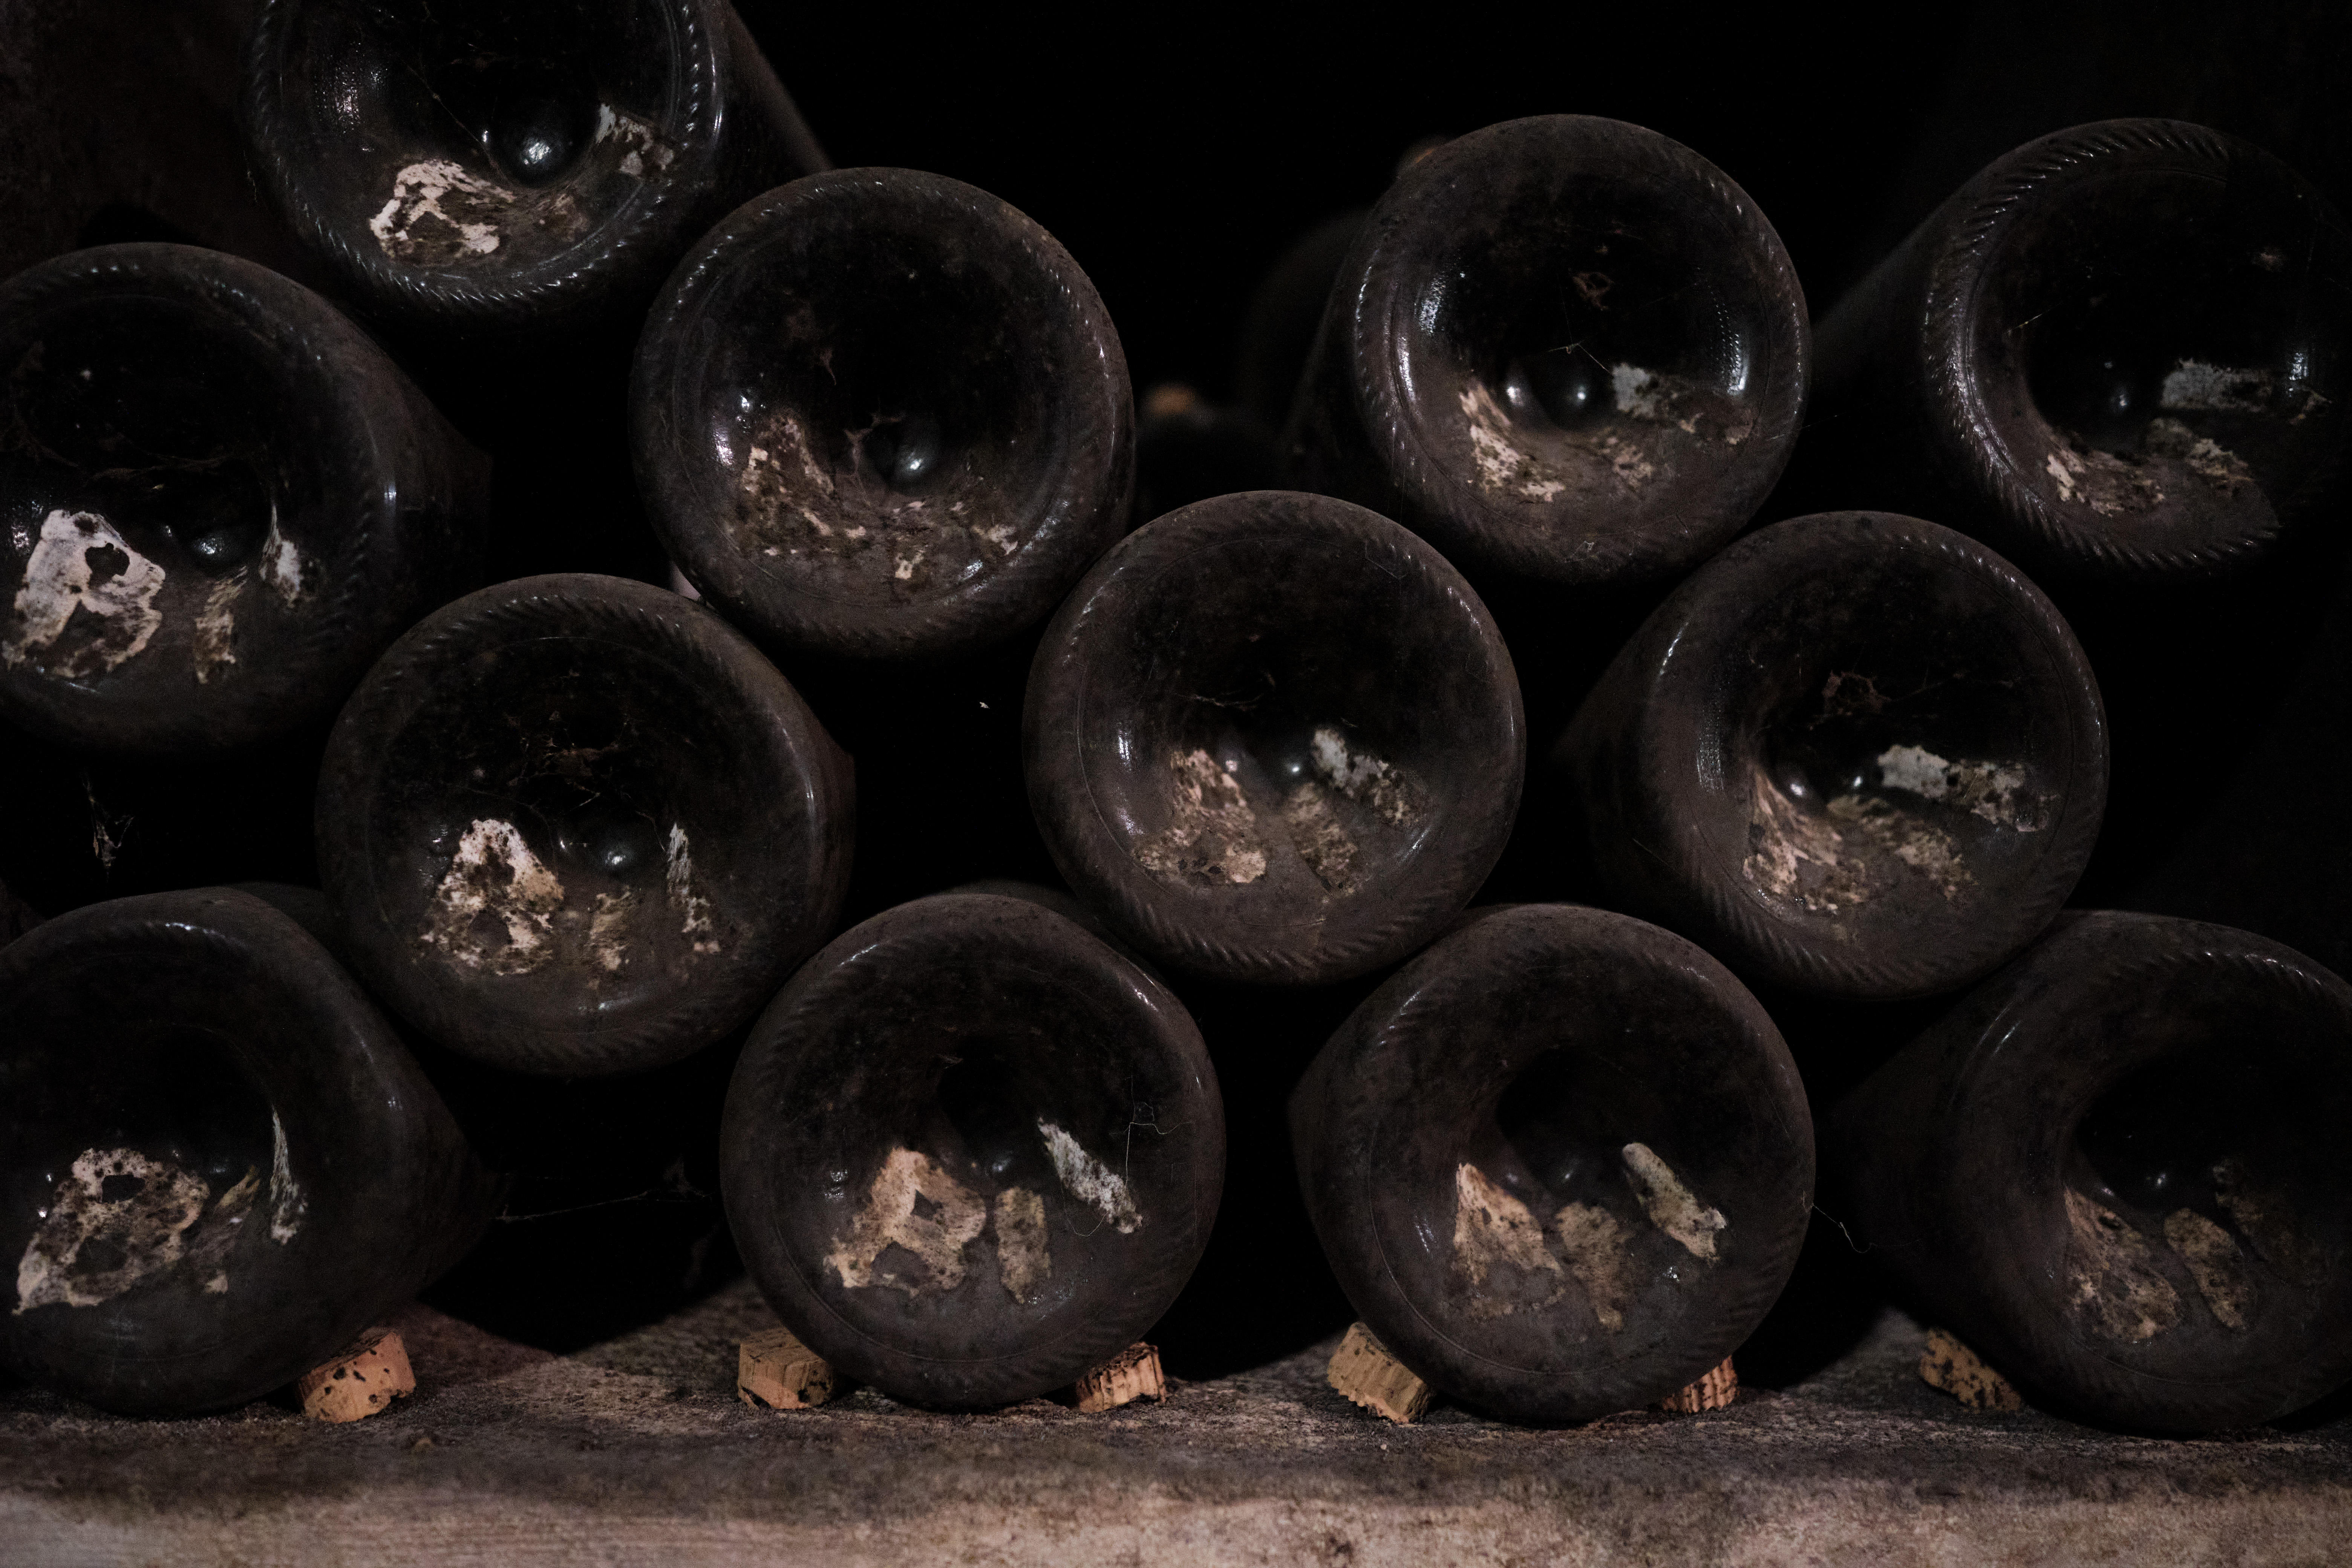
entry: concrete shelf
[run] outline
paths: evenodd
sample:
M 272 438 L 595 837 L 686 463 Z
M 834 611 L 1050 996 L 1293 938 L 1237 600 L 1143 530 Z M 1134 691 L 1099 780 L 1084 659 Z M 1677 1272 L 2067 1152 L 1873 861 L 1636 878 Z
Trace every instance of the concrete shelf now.
M 1786 1390 L 1743 1388 L 1730 1409 L 1696 1417 L 1637 1412 L 1565 1430 L 1516 1428 L 1439 1404 L 1415 1426 L 1396 1426 L 1349 1405 L 1322 1378 L 1332 1343 L 1214 1382 L 1171 1383 L 1168 1401 L 1092 1416 L 1042 1399 L 985 1415 L 940 1415 L 860 1389 L 815 1411 L 751 1409 L 734 1395 L 737 1341 L 774 1322 L 741 1281 L 664 1322 L 565 1357 L 509 1342 L 421 1306 L 395 1319 L 415 1364 L 419 1391 L 384 1415 L 341 1427 L 312 1422 L 274 1401 L 216 1417 L 170 1422 L 121 1421 L 30 1389 L 0 1391 L 0 1560 L 15 1565 L 202 1561 L 246 1564 L 659 1563 L 665 1568 L 751 1562 L 1529 1563 L 1811 1562 L 2318 1563 L 2338 1560 L 2352 1534 L 2352 1416 L 2343 1410 L 2208 1440 L 2164 1441 L 2105 1434 L 2037 1413 L 1970 1414 L 1916 1377 L 1924 1331 L 1891 1310 L 1842 1360 Z

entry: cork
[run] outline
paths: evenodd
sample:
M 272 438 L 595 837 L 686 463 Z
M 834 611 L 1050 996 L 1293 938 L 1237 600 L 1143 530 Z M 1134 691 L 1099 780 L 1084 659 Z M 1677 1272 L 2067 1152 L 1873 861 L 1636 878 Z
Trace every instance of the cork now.
M 781 1327 L 749 1337 L 740 1342 L 738 1394 L 744 1402 L 756 1407 L 786 1410 L 811 1408 L 827 1402 L 835 1391 L 833 1369 L 787 1329 Z
M 417 1384 L 400 1334 L 387 1327 L 368 1329 L 335 1358 L 302 1375 L 295 1384 L 302 1412 L 312 1418 L 337 1423 L 353 1422 L 386 1409 L 394 1399 L 413 1394 Z
M 1930 1328 L 1919 1365 L 1919 1375 L 1929 1385 L 1952 1394 L 1965 1408 L 2017 1412 L 2025 1406 L 2018 1390 L 1955 1336 L 1941 1329 Z
M 1695 1381 L 1658 1402 L 1657 1409 L 1675 1414 L 1696 1414 L 1727 1407 L 1733 1402 L 1738 1381 L 1732 1359 L 1728 1357 Z
M 1434 1394 L 1431 1386 L 1391 1354 L 1364 1322 L 1352 1323 L 1330 1362 L 1327 1376 L 1330 1385 L 1355 1404 L 1399 1424 L 1412 1424 L 1425 1411 Z
M 1164 1400 L 1166 1392 L 1163 1373 L 1156 1346 L 1139 1342 L 1084 1373 L 1076 1382 L 1076 1408 L 1083 1413 L 1097 1413 L 1119 1407 L 1140 1398 Z

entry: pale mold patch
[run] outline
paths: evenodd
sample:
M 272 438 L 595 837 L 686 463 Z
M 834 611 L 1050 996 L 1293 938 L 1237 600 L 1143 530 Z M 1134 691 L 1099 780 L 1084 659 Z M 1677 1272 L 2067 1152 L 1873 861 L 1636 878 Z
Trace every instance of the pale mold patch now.
M 1711 1261 L 1717 1257 L 1716 1234 L 1728 1227 L 1721 1212 L 1702 1203 L 1660 1156 L 1643 1142 L 1629 1142 L 1620 1151 L 1626 1175 L 1652 1224 L 1696 1258 Z
M 998 1253 L 1000 1281 L 1017 1304 L 1034 1305 L 1052 1270 L 1049 1251 L 1049 1239 L 1042 1197 L 1027 1189 L 1015 1187 L 1000 1192 L 993 1204 L 992 1216 Z
M 1510 429 L 1509 418 L 1484 384 L 1474 384 L 1460 394 L 1459 404 L 1466 421 L 1473 458 L 1482 488 L 1539 502 L 1549 502 L 1567 488 L 1566 482 L 1547 473 L 1535 457 L 1520 449 L 1505 433 Z
M 681 933 L 689 939 L 694 952 L 704 955 L 719 952 L 709 900 L 692 890 L 692 869 L 688 837 L 681 825 L 672 825 L 666 846 L 666 884 L 671 909 L 682 916 Z
M 1948 761 L 1916 745 L 1898 745 L 1888 748 L 1875 759 L 1885 787 L 1915 794 L 1930 800 L 1946 801 L 1995 825 L 2026 832 L 2039 831 L 2042 824 L 2028 804 L 2021 809 L 2019 799 L 2025 787 L 2026 776 L 2022 767 L 1989 762 Z
M 1364 751 L 1351 749 L 1341 732 L 1328 725 L 1317 728 L 1311 738 L 1310 752 L 1317 773 L 1332 786 L 1397 827 L 1406 826 L 1416 813 L 1418 793 L 1392 764 Z
M 971 531 L 984 541 L 994 545 L 1003 553 L 1009 555 L 1018 548 L 1019 542 L 1016 530 L 1010 524 L 1000 524 L 985 529 L 972 524 Z M 962 509 L 962 503 L 959 503 L 951 510 L 960 512 Z
M 383 252 L 395 260 L 429 265 L 488 255 L 501 244 L 497 222 L 513 204 L 513 194 L 447 160 L 427 160 L 405 165 L 395 174 L 391 197 L 368 224 Z
M 593 140 L 599 144 L 614 141 L 625 149 L 616 166 L 622 174 L 641 180 L 646 177 L 648 164 L 656 171 L 666 170 L 676 158 L 675 150 L 663 142 L 652 126 L 629 115 L 617 112 L 607 104 L 598 104 L 598 125 Z
M 2182 1307 L 2177 1291 L 2158 1269 L 2154 1249 L 2124 1218 L 2071 1188 L 2064 1194 L 2073 1243 L 2068 1258 L 2069 1302 L 2095 1333 L 2115 1341 L 2144 1342 L 2177 1325 Z
M 2276 398 L 2277 378 L 2269 369 L 2222 366 L 2183 358 L 2166 374 L 2159 392 L 2159 405 L 2167 410 L 2246 412 L 2258 413 L 2267 411 Z
M 963 1250 L 989 1221 L 988 1205 L 921 1153 L 902 1147 L 892 1150 L 869 1187 L 866 1203 L 825 1259 L 845 1289 L 885 1287 L 916 1296 L 927 1289 L 950 1291 L 961 1284 L 966 1272 Z M 895 1247 L 909 1256 L 915 1271 L 878 1267 L 885 1254 Z M 916 1210 L 919 1198 L 931 1209 L 928 1215 Z
M 1265 843 L 1240 784 L 1203 749 L 1170 753 L 1169 767 L 1175 784 L 1170 826 L 1140 842 L 1132 852 L 1139 865 L 1162 879 L 1192 878 L 1214 883 L 1246 884 L 1264 877 L 1268 864 Z
M 2257 1294 L 2254 1281 L 2235 1242 L 2226 1230 L 2203 1215 L 2184 1207 L 2168 1215 L 2162 1225 L 2168 1245 L 2184 1260 L 2201 1297 L 2216 1320 L 2228 1329 L 2243 1331 Z
M 259 573 L 262 583 L 284 602 L 291 605 L 303 592 L 306 563 L 295 544 L 282 534 L 273 509 L 271 528 L 264 542 L 259 557 Z
M 1036 1124 L 1059 1181 L 1071 1196 L 1098 1211 L 1119 1234 L 1132 1234 L 1143 1222 L 1125 1179 L 1088 1153 L 1069 1132 L 1042 1118 Z
M 273 1142 L 272 1167 L 268 1184 L 269 1229 L 271 1240 L 282 1246 L 293 1240 L 299 1232 L 300 1224 L 307 1212 L 307 1196 L 293 1174 L 289 1147 L 279 1117 L 272 1110 Z
M 1632 1281 L 1627 1278 L 1629 1233 L 1605 1208 L 1572 1202 L 1560 1208 L 1552 1222 L 1572 1275 L 1584 1289 L 1600 1327 L 1612 1334 L 1622 1330 L 1633 1293 Z
M 1308 781 L 1297 786 L 1282 805 L 1282 819 L 1295 850 L 1327 889 L 1336 892 L 1351 890 L 1358 848 L 1334 814 L 1322 786 Z
M 2150 452 L 2178 460 L 2197 479 L 2228 495 L 2253 483 L 2252 472 L 2243 459 L 2209 437 L 2201 437 L 2180 421 L 2160 417 L 2150 421 L 2147 437 Z
M 166 581 L 164 569 L 131 548 L 112 525 L 100 514 L 53 510 L 47 515 L 14 599 L 11 626 L 0 647 L 0 664 L 16 668 L 59 642 L 79 621 L 78 647 L 41 665 L 46 673 L 71 680 L 110 671 L 143 650 L 164 620 L 152 603 Z M 117 556 L 125 563 L 100 578 L 100 566 L 111 567 Z
M 625 965 L 626 954 L 625 938 L 627 932 L 627 923 L 635 902 L 635 890 L 625 889 L 616 894 L 599 894 L 595 899 L 588 937 L 592 960 L 604 974 L 617 973 Z
M 194 622 L 193 656 L 195 679 L 202 685 L 223 668 L 236 662 L 234 642 L 234 605 L 244 585 L 243 573 L 216 583 L 209 592 L 204 607 Z
M 1524 1203 L 1486 1177 L 1474 1163 L 1460 1163 L 1455 1173 L 1456 1203 L 1451 1271 L 1472 1293 L 1465 1310 L 1473 1319 L 1486 1320 L 1509 1315 L 1524 1305 L 1532 1310 L 1550 1305 L 1565 1295 L 1566 1270 L 1547 1247 L 1542 1227 Z M 1513 1300 L 1498 1289 L 1497 1270 L 1507 1267 L 1536 1278 L 1538 1288 L 1547 1275 L 1559 1280 L 1540 1300 Z
M 478 819 L 464 832 L 448 869 L 436 890 L 419 942 L 469 968 L 485 968 L 499 975 L 520 974 L 537 969 L 551 956 L 551 917 L 563 904 L 565 892 L 557 876 L 535 857 L 513 824 L 499 819 Z M 487 916 L 505 940 L 496 944 L 477 934 L 477 921 Z
M 202 1215 L 210 1194 L 206 1184 L 195 1173 L 130 1149 L 89 1150 L 78 1155 L 56 1192 L 18 1264 L 15 1316 L 51 1303 L 80 1308 L 98 1305 L 177 1265 L 186 1253 L 187 1233 Z M 132 1187 L 111 1200 L 103 1194 L 109 1180 L 127 1181 Z M 92 1253 L 113 1261 L 85 1260 L 84 1250 L 93 1241 L 103 1244 Z

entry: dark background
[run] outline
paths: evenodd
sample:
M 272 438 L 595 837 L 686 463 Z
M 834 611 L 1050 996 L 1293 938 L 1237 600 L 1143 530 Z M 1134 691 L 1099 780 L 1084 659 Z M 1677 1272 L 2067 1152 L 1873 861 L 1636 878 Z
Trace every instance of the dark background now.
M 1637 121 L 1688 143 L 1742 184 L 1781 233 L 1817 317 L 1960 182 L 2000 153 L 2038 134 L 2103 117 L 2153 114 L 2194 120 L 2243 135 L 2297 166 L 2343 205 L 2352 195 L 2352 5 L 2328 0 L 2250 4 L 2035 5 L 2018 0 L 1835 16 L 1811 7 L 1751 7 L 1727 16 L 1686 8 L 1558 6 L 1273 21 L 1272 10 L 1104 9 L 1045 17 L 738 1 L 778 74 L 837 164 L 923 167 L 990 189 L 1052 230 L 1090 274 L 1120 328 L 1138 393 L 1172 380 L 1231 399 L 1252 291 L 1286 249 L 1319 223 L 1375 200 L 1412 144 L 1525 114 L 1580 111 Z M 320 287 L 247 184 L 231 107 L 248 0 L 0 0 L 0 276 L 80 244 L 173 233 L 236 251 Z M 1233 1173 L 1210 1258 L 1159 1335 L 1177 1373 L 1202 1376 L 1297 1347 L 1346 1320 L 1295 1196 L 1279 1112 L 1289 1082 L 1370 984 L 1285 996 L 1186 984 L 1181 988 L 1213 1045 L 1228 1097 Z M 629 1209 L 564 1226 L 514 1226 L 504 1270 L 457 1281 L 449 1303 L 538 1343 L 578 1343 L 660 1308 L 669 1289 L 599 1290 L 597 1248 L 628 1249 L 627 1226 L 643 1223 L 651 1249 L 686 1234 L 659 1210 Z M 1043 860 L 1013 771 L 986 802 L 1003 831 L 936 834 L 987 851 L 943 878 L 937 859 L 874 848 L 901 835 L 865 832 L 849 919 L 971 876 L 1041 874 Z M 1740 1367 L 1753 1382 L 1796 1376 L 1867 1317 L 1867 1300 L 1823 1226 L 1803 1270 Z M 986 712 L 957 695 L 973 751 L 1008 751 L 1025 650 L 1016 648 L 959 679 L 998 700 Z M 515 1281 L 534 1275 L 598 1309 L 560 1323 L 512 1300 Z M 914 795 L 890 801 L 867 768 L 867 823 L 939 815 Z M 682 1100 L 714 1094 L 724 1062 L 686 1068 Z M 680 1194 L 704 1245 L 711 1211 Z M 821 678 L 790 670 L 824 710 Z M 699 1250 L 685 1279 L 709 1279 Z

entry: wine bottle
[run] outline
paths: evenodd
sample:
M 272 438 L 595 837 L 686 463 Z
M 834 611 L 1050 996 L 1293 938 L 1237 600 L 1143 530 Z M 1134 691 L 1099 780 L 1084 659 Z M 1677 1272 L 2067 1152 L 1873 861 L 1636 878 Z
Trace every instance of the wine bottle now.
M 2098 686 L 2066 624 L 2039 590 L 1988 548 L 1929 521 L 1882 513 L 1852 511 L 1781 521 L 1740 541 L 1695 574 L 1641 626 L 1579 710 L 1557 752 L 1601 885 L 1626 909 L 1687 934 L 1744 974 L 1801 990 L 1873 997 L 1915 996 L 1955 988 L 1984 974 L 2029 942 L 2063 904 L 2092 852 L 2107 786 L 2106 736 Z
M 367 312 L 405 336 L 452 332 L 488 340 L 555 338 L 635 314 L 699 233 L 756 192 L 826 166 L 821 151 L 727 0 L 662 0 L 587 9 L 541 1 L 457 7 L 339 0 L 265 0 L 248 48 L 243 105 L 256 176 L 305 243 L 330 266 Z
M 631 384 L 633 449 L 648 513 L 671 558 L 706 599 L 765 643 L 803 652 L 884 660 L 961 656 L 1035 625 L 1124 529 L 1133 485 L 1133 414 L 1125 359 L 1109 316 L 1077 263 L 1038 225 L 993 196 L 956 181 L 908 170 L 863 169 L 812 176 L 766 195 L 730 216 L 684 260 L 645 328 Z
M 1190 1016 L 1158 982 L 1075 923 L 1024 899 L 945 893 L 887 910 L 841 936 L 799 972 L 756 1024 L 729 1092 L 722 1134 L 724 1197 L 736 1241 L 754 1280 L 784 1323 L 838 1371 L 908 1401 L 955 1409 L 993 1406 L 1052 1392 L 1142 1336 L 1178 1294 L 1201 1254 L 1216 1211 L 1226 1152 L 1216 1077 Z
M 2042 941 L 1975 989 L 1865 1082 L 1828 1119 L 1826 1145 L 1848 1228 L 1915 1293 L 1918 1310 L 1954 1332 L 2036 1402 L 2105 1425 L 2173 1434 L 2232 1428 L 2287 1415 L 2352 1378 L 2352 1194 L 2341 1154 L 2352 1089 L 2352 987 L 2291 948 L 2225 927 L 2155 916 L 2069 911 Z
M 2091 579 L 2202 579 L 2261 557 L 2318 512 L 2340 468 L 2352 395 L 2337 365 L 2352 341 L 2352 302 L 2326 281 L 2352 268 L 2352 231 L 2320 193 L 2276 159 L 2236 137 L 2179 121 L 2116 119 L 2055 132 L 2000 157 L 1958 190 L 1821 322 L 1814 416 L 1790 489 L 1801 506 L 1871 505 L 1916 510 L 1982 537 L 2040 574 Z
M 1539 116 L 1491 126 L 1440 146 L 1404 169 L 1374 207 L 1337 279 L 1284 437 L 1295 484 L 1370 505 L 1425 536 L 1472 573 L 1572 585 L 1669 576 L 1709 555 L 1749 520 L 1780 475 L 1804 414 L 1810 347 L 1805 300 L 1778 236 L 1747 193 L 1697 153 L 1643 128 L 1587 116 Z
M 498 1196 L 432 1088 L 362 989 L 298 923 L 242 892 L 216 888 L 116 900 L 52 919 L 0 952 L 0 1256 L 14 1261 L 12 1300 L 0 1319 L 0 1363 L 25 1378 L 123 1414 L 160 1416 L 220 1408 L 258 1397 L 317 1365 L 455 1260 L 479 1233 Z
M 1524 777 L 1525 737 L 1513 664 L 1475 591 L 1432 547 L 1383 517 L 1332 498 L 1276 491 L 1223 496 L 1178 510 L 1129 535 L 1087 575 L 1050 624 L 1032 670 L 1024 707 L 1024 766 L 1035 822 L 1066 883 L 1146 954 L 1212 978 L 1307 985 L 1368 973 L 1423 945 L 1469 902 L 1507 839 Z
M 786 680 L 746 640 L 703 606 L 661 589 L 615 579 L 562 574 L 499 584 L 447 605 L 401 638 L 371 672 L 336 722 L 320 774 L 316 813 L 323 885 L 349 937 L 354 966 L 379 995 L 432 1040 L 499 1067 L 569 1078 L 638 1070 L 682 1058 L 742 1024 L 832 929 L 845 892 L 855 811 L 849 765 Z
M 1764 1317 L 1794 1268 L 1811 1214 L 1814 1172 L 1812 1123 L 1796 1068 L 1770 1017 L 1727 971 L 1686 940 L 1625 916 L 1569 905 L 1517 905 L 1484 912 L 1415 957 L 1368 999 L 1324 1047 L 1290 1102 L 1299 1180 L 1328 1259 L 1360 1318 L 1392 1353 L 1437 1390 L 1512 1421 L 1580 1421 L 1654 1403 L 1727 1358 Z
M 376 657 L 415 618 L 478 581 L 488 479 L 483 463 L 374 343 L 318 296 L 249 262 L 189 246 L 136 243 L 77 252 L 35 266 L 0 287 L 0 717 L 83 749 L 155 755 L 225 750 L 266 740 L 330 715 Z

